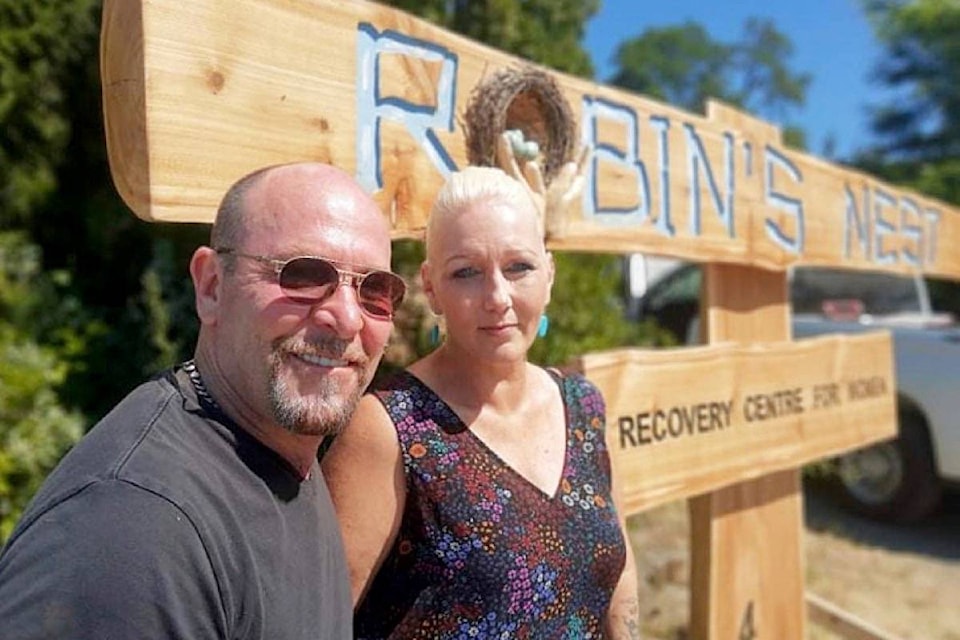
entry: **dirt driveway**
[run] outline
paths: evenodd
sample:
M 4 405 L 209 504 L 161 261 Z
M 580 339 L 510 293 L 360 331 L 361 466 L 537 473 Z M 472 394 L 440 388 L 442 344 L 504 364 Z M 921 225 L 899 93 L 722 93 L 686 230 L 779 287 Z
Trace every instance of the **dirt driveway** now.
M 897 638 L 924 640 L 960 640 L 960 494 L 949 495 L 941 512 L 920 525 L 902 526 L 885 525 L 856 517 L 839 508 L 824 487 L 808 485 L 805 489 L 806 553 L 806 589 Z M 686 640 L 689 617 L 689 525 L 685 503 L 674 503 L 630 518 L 630 527 L 641 585 L 641 614 L 646 638 Z M 833 640 L 840 637 L 808 623 L 808 640 Z

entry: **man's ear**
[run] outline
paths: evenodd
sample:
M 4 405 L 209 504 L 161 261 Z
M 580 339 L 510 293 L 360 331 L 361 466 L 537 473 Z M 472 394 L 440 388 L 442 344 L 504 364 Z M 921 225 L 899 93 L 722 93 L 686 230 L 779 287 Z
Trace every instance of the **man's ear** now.
M 203 246 L 195 250 L 190 262 L 190 271 L 195 291 L 195 305 L 198 318 L 202 324 L 215 324 L 218 316 L 218 310 L 221 294 L 220 288 L 222 281 L 222 265 L 215 251 L 209 247 Z
M 442 312 L 437 305 L 436 296 L 429 263 L 426 261 L 421 264 L 420 271 L 420 275 L 424 293 L 427 299 L 431 311 L 436 315 L 440 315 Z

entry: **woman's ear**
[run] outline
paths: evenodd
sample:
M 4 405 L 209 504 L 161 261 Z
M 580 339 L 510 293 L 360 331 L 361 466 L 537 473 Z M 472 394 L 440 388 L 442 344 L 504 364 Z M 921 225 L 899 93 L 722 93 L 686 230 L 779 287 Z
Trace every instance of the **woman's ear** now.
M 189 267 L 195 291 L 195 304 L 197 316 L 202 324 L 215 324 L 218 316 L 218 308 L 221 295 L 220 288 L 222 281 L 221 263 L 215 251 L 209 247 L 203 246 L 195 250 L 191 259 Z
M 544 307 L 551 301 L 552 287 L 554 283 L 556 270 L 555 266 L 554 257 L 552 252 L 546 252 L 546 257 L 548 273 L 548 287 L 546 301 Z

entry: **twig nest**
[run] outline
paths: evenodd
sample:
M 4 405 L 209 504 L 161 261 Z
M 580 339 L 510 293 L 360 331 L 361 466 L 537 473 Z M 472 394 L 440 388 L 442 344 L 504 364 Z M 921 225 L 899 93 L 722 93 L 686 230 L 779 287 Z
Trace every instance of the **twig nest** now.
M 496 152 L 499 136 L 507 130 L 517 160 L 539 160 L 545 183 L 549 184 L 565 163 L 571 160 L 576 142 L 576 125 L 572 110 L 554 80 L 549 74 L 531 67 L 519 69 L 505 69 L 497 71 L 474 88 L 464 118 L 468 159 L 471 164 L 482 166 L 497 166 Z

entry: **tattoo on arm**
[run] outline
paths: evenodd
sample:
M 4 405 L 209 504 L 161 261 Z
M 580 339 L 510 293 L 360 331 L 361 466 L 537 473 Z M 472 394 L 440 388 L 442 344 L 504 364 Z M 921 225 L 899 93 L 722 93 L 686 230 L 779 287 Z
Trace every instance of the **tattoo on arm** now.
M 625 637 L 629 640 L 640 640 L 639 613 L 637 606 L 633 605 L 628 610 L 624 629 L 626 633 Z
M 637 604 L 632 603 L 625 607 L 626 610 L 612 616 L 609 621 L 608 632 L 605 638 L 608 640 L 641 640 L 641 633 L 639 621 L 639 610 Z

